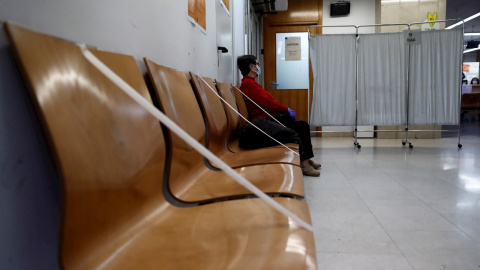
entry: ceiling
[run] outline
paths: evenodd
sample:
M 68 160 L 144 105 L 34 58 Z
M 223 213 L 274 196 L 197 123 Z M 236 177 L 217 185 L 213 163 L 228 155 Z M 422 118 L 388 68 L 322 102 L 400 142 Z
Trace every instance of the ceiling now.
M 480 0 L 447 0 L 446 19 L 453 19 L 457 18 L 464 19 L 470 16 L 480 12 Z M 464 28 L 464 33 L 471 33 L 473 32 L 480 33 L 480 16 L 476 18 L 465 23 Z M 465 43 L 472 40 L 476 41 L 480 41 L 480 36 L 465 36 L 464 39 Z M 476 55 L 479 51 L 475 51 L 467 54 L 472 54 Z M 447 26 L 451 24 L 447 24 Z
M 455 19 L 457 18 L 464 19 L 479 12 L 480 12 L 480 0 L 447 0 L 447 4 L 446 17 L 448 19 Z M 465 33 L 472 32 L 480 32 L 480 16 L 474 19 L 465 23 Z

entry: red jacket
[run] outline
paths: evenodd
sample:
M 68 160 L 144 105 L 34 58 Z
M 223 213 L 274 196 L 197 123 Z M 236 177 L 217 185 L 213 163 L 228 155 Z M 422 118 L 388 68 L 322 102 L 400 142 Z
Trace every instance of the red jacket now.
M 274 100 L 273 95 L 266 91 L 261 85 L 256 82 L 254 78 L 248 76 L 244 76 L 240 87 L 241 91 L 252 100 L 270 114 L 275 117 L 280 113 L 288 113 L 288 107 Z M 264 118 L 269 118 L 269 116 L 265 113 L 247 98 L 244 98 L 248 110 L 249 116 L 249 120 L 251 121 L 259 117 Z

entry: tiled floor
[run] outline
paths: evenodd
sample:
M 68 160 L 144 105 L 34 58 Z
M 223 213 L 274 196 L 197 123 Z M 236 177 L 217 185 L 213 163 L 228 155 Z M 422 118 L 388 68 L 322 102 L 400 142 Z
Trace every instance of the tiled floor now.
M 401 140 L 359 139 L 362 148 L 358 150 L 353 147 L 353 138 L 313 138 L 316 160 L 322 162 L 321 177 L 305 177 L 306 200 L 309 205 L 313 222 L 318 265 L 318 269 L 336 270 L 361 269 L 369 270 L 384 269 L 402 269 L 429 270 L 433 269 L 480 270 L 480 133 L 474 132 L 462 136 L 461 141 L 463 148 L 458 149 L 458 137 L 438 139 L 410 140 L 415 147 L 411 149 L 401 145 Z M 480 131 L 480 123 L 476 121 L 470 124 L 477 124 Z

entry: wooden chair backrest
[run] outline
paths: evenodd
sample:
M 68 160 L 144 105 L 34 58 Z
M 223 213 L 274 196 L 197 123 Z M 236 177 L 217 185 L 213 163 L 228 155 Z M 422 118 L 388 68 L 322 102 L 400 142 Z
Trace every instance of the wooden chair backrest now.
M 155 99 L 157 99 L 162 111 L 173 121 L 203 145 L 205 145 L 206 135 L 205 123 L 196 98 L 189 80 L 185 72 L 169 68 L 158 64 L 144 57 L 144 61 L 155 89 Z M 195 188 L 195 182 L 200 171 L 205 169 L 204 157 L 188 145 L 180 138 L 168 131 L 167 134 L 171 141 L 172 148 L 170 156 L 171 160 L 170 175 L 168 185 L 172 193 L 176 198 L 186 201 L 182 195 L 187 190 L 191 190 Z
M 221 96 L 232 108 L 225 106 L 225 110 L 228 120 L 227 146 L 232 152 L 238 150 L 238 143 L 235 142 L 238 138 L 238 133 L 240 128 L 246 121 L 238 115 L 238 109 L 235 98 L 233 94 L 229 84 L 217 81 L 216 84 L 218 91 Z
M 240 89 L 236 86 L 232 85 L 232 91 L 234 94 L 238 108 L 238 110 L 247 120 L 248 118 L 248 109 L 247 109 L 245 101 Z M 243 125 L 245 123 L 240 123 L 240 125 Z
M 205 121 L 208 126 L 208 148 L 214 153 L 218 153 L 226 150 L 226 144 L 228 126 L 227 123 L 227 116 L 221 100 L 214 92 L 216 90 L 216 86 L 211 78 L 201 78 L 197 75 L 191 72 L 190 73 L 195 91 L 198 98 L 198 102 L 204 115 Z
M 241 121 L 245 121 L 238 115 L 238 109 L 235 98 L 233 94 L 229 84 L 227 83 L 220 82 L 216 81 L 216 85 L 219 93 L 220 95 L 233 109 L 225 105 L 225 109 L 229 124 L 230 129 L 237 129 L 240 125 Z M 235 111 L 232 110 L 234 109 Z
M 77 45 L 23 28 L 19 26 L 6 23 L 5 28 L 22 71 L 34 104 L 48 138 L 63 183 L 63 224 L 61 240 L 61 261 L 65 269 L 77 269 L 93 258 L 92 254 L 98 254 L 113 246 L 120 247 L 129 241 L 131 229 L 137 227 L 154 208 L 167 203 L 162 194 L 162 179 L 165 163 L 165 146 L 159 122 L 149 114 L 88 62 Z M 91 50 L 100 59 L 122 77 L 146 99 L 150 99 L 148 91 L 134 58 L 123 55 Z

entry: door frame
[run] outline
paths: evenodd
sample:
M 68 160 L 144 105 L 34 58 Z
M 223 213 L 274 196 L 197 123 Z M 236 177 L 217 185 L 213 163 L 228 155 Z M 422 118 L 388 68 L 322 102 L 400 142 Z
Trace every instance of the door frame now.
M 264 88 L 274 96 L 276 100 L 296 111 L 297 119 L 303 120 L 308 122 L 308 92 L 312 93 L 313 81 L 313 75 L 311 65 L 309 64 L 309 89 L 295 89 L 275 90 L 271 90 L 270 83 L 272 81 L 277 81 L 276 74 L 276 33 L 307 32 L 308 28 L 313 24 L 309 23 L 308 24 L 288 25 L 278 25 L 264 26 L 264 75 Z

